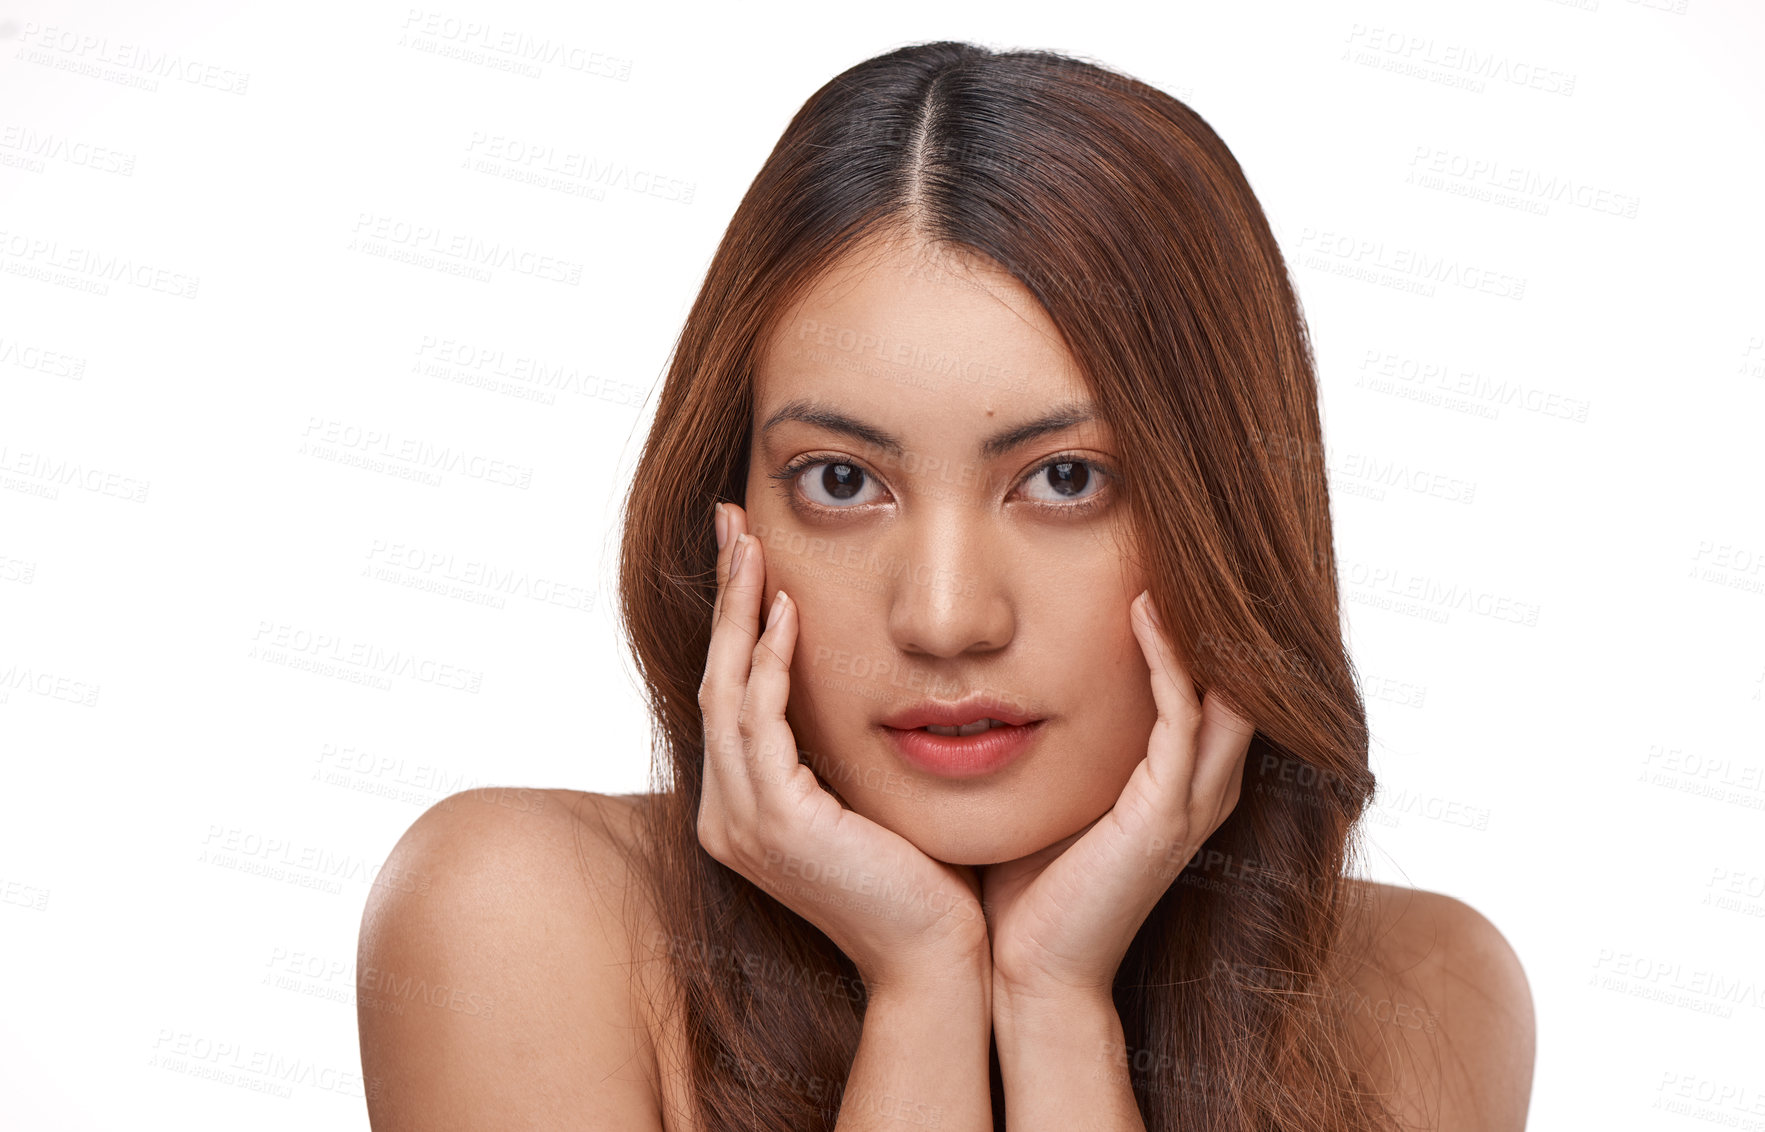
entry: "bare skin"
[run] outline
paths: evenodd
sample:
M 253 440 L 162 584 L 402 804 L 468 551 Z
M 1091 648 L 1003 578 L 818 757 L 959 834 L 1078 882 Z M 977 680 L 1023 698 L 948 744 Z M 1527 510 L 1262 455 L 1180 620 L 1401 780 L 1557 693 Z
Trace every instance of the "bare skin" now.
M 1235 804 L 1252 728 L 1212 695 L 1202 703 L 1166 639 L 1137 602 L 1134 624 L 1159 710 L 1145 752 L 1113 806 L 1082 829 L 1029 855 L 975 870 L 934 860 L 893 831 L 843 806 L 802 762 L 785 716 L 794 651 L 795 607 L 788 597 L 776 598 L 763 633 L 757 627 L 765 551 L 745 533 L 742 509 L 726 504 L 713 641 L 700 701 L 706 723 L 707 773 L 698 831 L 707 851 L 816 925 L 849 956 L 873 993 L 864 1031 L 888 1036 L 860 1047 L 847 1095 L 907 1096 L 961 1128 L 991 1128 L 986 1036 L 995 1036 L 1005 1080 L 1007 1109 L 1024 1113 L 1017 1127 L 1066 1128 L 1085 1115 L 1123 1129 L 1141 1126 L 1130 1085 L 1109 1075 L 1087 1076 L 1058 1091 L 1044 1087 L 1048 1074 L 1123 1038 L 1110 992 L 1115 972 L 1146 914 Z M 883 890 L 906 898 L 852 899 L 844 880 L 865 872 L 883 877 Z
M 1021 860 L 1087 828 L 1115 806 L 1147 752 L 1161 710 L 1133 603 L 1149 582 L 1134 550 L 1136 534 L 1119 499 L 1119 477 L 1149 472 L 1133 464 L 1101 417 L 1074 420 L 993 452 L 986 442 L 1069 409 L 1090 409 L 1089 389 L 1046 313 L 1013 275 L 978 257 L 885 236 L 855 248 L 782 317 L 756 368 L 745 498 L 727 503 L 722 522 L 759 545 L 759 611 L 782 589 L 796 606 L 785 720 L 793 740 L 850 810 L 893 832 L 935 860 L 976 867 Z M 954 782 L 904 764 L 878 725 L 893 711 L 925 699 L 952 701 L 972 694 L 1046 720 L 1036 744 L 1018 761 L 982 778 Z M 1193 690 L 1173 673 L 1172 690 L 1185 699 Z M 829 413 L 866 432 L 843 431 Z
M 895 1128 L 904 1105 L 952 1129 L 991 1129 L 987 1048 L 997 1043 L 1012 1128 L 1143 1128 L 1125 1075 L 1071 1072 L 1124 1045 L 1109 989 L 1124 952 L 1158 898 L 1237 803 L 1252 724 L 1190 679 L 1146 601 L 1126 518 L 1109 488 L 1125 461 L 1104 421 L 1082 418 L 1087 389 L 1033 297 L 996 265 L 889 239 L 841 263 L 783 319 L 757 370 L 746 499 L 718 508 L 717 592 L 701 702 L 707 759 L 698 833 L 705 850 L 817 926 L 853 960 L 871 994 L 839 1128 Z M 628 903 L 629 877 L 591 815 L 619 819 L 633 801 L 548 791 L 532 813 L 469 792 L 419 819 L 387 865 L 435 878 L 428 894 L 377 890 L 364 917 L 360 968 L 394 972 L 359 996 L 365 1076 L 384 1080 L 370 1107 L 377 1128 L 507 1125 L 512 1111 L 547 1127 L 688 1128 L 678 1034 L 651 911 Z M 1363 944 L 1338 974 L 1367 1004 L 1362 1050 L 1372 1073 L 1433 1127 L 1521 1128 L 1531 1080 L 1531 1003 L 1513 953 L 1486 920 L 1449 897 L 1372 885 Z M 979 691 L 1046 721 L 1035 744 L 1010 766 L 975 779 L 942 777 L 906 763 L 879 724 L 892 711 L 927 698 L 951 701 Z M 498 1003 L 494 1013 L 397 1009 L 399 977 L 414 972 Z M 1079 415 L 990 452 L 987 439 L 1076 406 Z M 924 381 L 924 357 L 953 358 L 980 382 Z M 570 870 L 579 846 L 593 861 L 587 887 Z
M 707 670 L 699 694 L 708 754 L 698 833 L 705 850 L 817 926 L 849 956 L 874 995 L 847 1096 L 909 1096 L 959 1129 L 992 1127 L 985 1035 L 995 1038 L 1016 1127 L 1140 1126 L 1131 1087 L 1104 1074 L 1054 1092 L 1040 1084 L 1074 1058 L 1123 1040 L 1110 989 L 1119 963 L 1148 912 L 1237 802 L 1253 725 L 1190 680 L 1144 594 L 1112 478 L 1124 463 L 1046 315 L 1014 277 L 988 263 L 887 237 L 838 264 L 784 319 L 758 372 L 746 506 L 718 505 L 719 584 Z M 979 694 L 998 708 L 972 707 L 973 719 L 1017 707 L 1040 721 L 1030 751 L 983 777 L 952 779 L 906 762 L 880 723 L 897 709 L 927 698 L 952 701 Z M 798 345 L 897 339 L 992 363 L 980 374 L 1017 375 L 1007 389 L 912 381 L 912 349 L 884 353 L 882 373 L 829 380 L 826 359 Z M 822 663 L 850 651 L 875 660 L 833 680 Z M 795 548 L 838 543 L 844 552 L 805 570 Z M 850 878 L 863 876 L 888 896 L 852 899 Z M 923 673 L 925 690 L 877 673 Z M 811 765 L 840 785 L 840 798 L 823 787 Z
M 375 888 L 364 917 L 358 964 L 358 1015 L 371 1125 L 377 1130 L 539 1127 L 569 1131 L 614 1127 L 643 1132 L 708 1132 L 692 1119 L 681 1072 L 686 1047 L 671 1002 L 661 936 L 652 909 L 639 899 L 612 840 L 634 845 L 630 816 L 643 796 L 605 796 L 569 790 L 523 791 L 480 789 L 453 796 L 425 813 L 397 845 L 386 868 L 430 883 L 422 893 L 405 886 Z M 1361 1062 L 1412 1128 L 1456 1132 L 1522 1130 L 1531 1089 L 1534 1048 L 1532 1001 L 1521 965 L 1499 931 L 1477 912 L 1447 895 L 1356 880 L 1355 920 L 1338 978 L 1361 1019 Z

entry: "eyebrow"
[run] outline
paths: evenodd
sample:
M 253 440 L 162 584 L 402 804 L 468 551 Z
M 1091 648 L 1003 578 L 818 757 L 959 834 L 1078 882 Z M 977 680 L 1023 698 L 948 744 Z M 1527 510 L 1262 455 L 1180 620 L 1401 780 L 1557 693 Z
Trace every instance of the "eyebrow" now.
M 823 403 L 798 397 L 785 403 L 769 417 L 762 427 L 762 434 L 787 421 L 797 421 L 849 436 L 898 457 L 905 453 L 905 446 L 898 438 L 872 425 L 849 416 Z M 1046 434 L 1058 432 L 1100 419 L 1094 405 L 1088 402 L 1068 401 L 1057 404 L 1054 409 L 1041 417 L 1005 429 L 985 439 L 978 447 L 982 460 L 991 460 Z

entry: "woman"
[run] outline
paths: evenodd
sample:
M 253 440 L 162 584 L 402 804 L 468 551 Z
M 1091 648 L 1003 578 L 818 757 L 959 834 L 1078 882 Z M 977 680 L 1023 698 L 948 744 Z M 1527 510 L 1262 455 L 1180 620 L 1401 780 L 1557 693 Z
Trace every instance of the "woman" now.
M 681 336 L 628 502 L 621 608 L 659 732 L 653 795 L 468 791 L 417 820 L 387 864 L 427 880 L 426 892 L 378 888 L 363 919 L 358 1004 L 373 1126 L 767 1130 L 901 1128 L 1322 1129 L 1523 1128 L 1532 1064 L 1532 1008 L 1518 960 L 1489 922 L 1452 898 L 1347 879 L 1352 833 L 1373 792 L 1364 709 L 1342 641 L 1315 379 L 1303 319 L 1266 220 L 1231 153 L 1191 109 L 1138 81 L 1059 55 L 933 42 L 853 66 L 799 111 L 736 212 Z M 387 993 L 412 978 L 480 1011 Z

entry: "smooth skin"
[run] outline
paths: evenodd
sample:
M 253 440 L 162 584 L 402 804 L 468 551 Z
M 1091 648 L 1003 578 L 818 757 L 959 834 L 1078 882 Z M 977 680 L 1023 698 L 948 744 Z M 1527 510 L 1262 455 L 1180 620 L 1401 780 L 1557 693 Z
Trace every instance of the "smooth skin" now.
M 643 1132 L 715 1132 L 694 1121 L 681 1071 L 688 1046 L 665 970 L 667 939 L 621 853 L 641 843 L 633 817 L 642 797 L 482 788 L 453 794 L 422 813 L 394 847 L 382 872 L 425 883 L 373 887 L 364 912 L 357 958 L 357 1005 L 366 1106 L 375 1132 L 530 1129 L 582 1132 L 612 1128 Z M 1334 974 L 1358 1007 L 1357 1048 L 1373 1089 L 1388 1096 L 1407 1128 L 1440 1132 L 1509 1132 L 1525 1128 L 1536 1051 L 1533 1005 L 1524 970 L 1506 938 L 1474 908 L 1441 893 L 1355 880 L 1356 937 L 1365 941 Z M 959 1077 L 967 1051 L 985 1053 L 991 1004 L 906 998 L 870 1016 L 858 1060 L 889 1065 L 944 1034 Z M 1099 1039 L 1044 1081 L 1051 1092 L 1075 1078 L 1124 1074 Z M 872 1113 L 888 1116 L 924 1089 L 906 1072 L 894 1094 L 872 1087 Z M 1097 1027 L 1113 1042 L 1121 1039 L 1099 1019 L 1067 1019 L 1059 1025 Z M 1408 1022 L 1387 1022 L 1395 1004 L 1413 1009 Z M 864 1088 L 856 1061 L 849 1091 Z M 961 1128 L 951 1110 L 938 1126 Z M 1413 1024 L 1419 1006 L 1428 1025 Z
M 842 806 L 801 762 L 785 715 L 797 626 L 795 605 L 779 590 L 763 631 L 758 617 L 765 588 L 764 547 L 746 534 L 742 508 L 723 503 L 718 520 L 724 535 L 709 661 L 699 700 L 706 722 L 707 772 L 698 832 L 707 851 L 816 925 L 851 958 L 864 980 L 900 1011 L 904 1028 L 943 1016 L 954 990 L 964 1005 L 988 1004 L 1014 1128 L 1070 1128 L 1083 1117 L 1122 1129 L 1143 1127 L 1127 1081 L 1098 1075 L 1050 1089 L 1048 1073 L 1078 1057 L 1095 1057 L 1099 1039 L 1123 1040 L 1110 992 L 1116 969 L 1145 917 L 1197 849 L 1235 806 L 1253 728 L 1212 695 L 1200 700 L 1169 643 L 1147 616 L 1145 595 L 1135 603 L 1132 625 L 1145 653 L 1159 713 L 1147 752 L 1114 807 L 1082 832 L 1022 859 L 975 869 L 933 861 L 897 834 Z M 847 1089 L 857 1095 L 893 1093 L 950 1114 L 951 1127 L 991 1128 L 986 1042 L 977 1040 L 965 1051 L 898 1040 L 887 1044 L 904 1056 L 868 1058 L 862 1045 Z M 867 872 L 880 874 L 885 891 L 908 893 L 910 901 L 853 901 L 843 879 Z
M 1202 697 L 1154 622 L 1113 477 L 1125 465 L 1105 421 L 1082 414 L 990 451 L 984 440 L 1088 401 L 1088 389 L 1046 313 L 1017 279 L 982 257 L 925 246 L 891 231 L 843 258 L 781 319 L 758 368 L 745 505 L 717 504 L 718 586 L 706 673 L 699 692 L 708 755 L 698 834 L 707 851 L 825 932 L 893 1005 L 949 1003 L 952 982 L 981 984 L 958 999 L 979 1039 L 963 1052 L 921 1046 L 885 1066 L 860 1055 L 849 1088 L 918 1087 L 919 1103 L 944 1111 L 955 1127 L 990 1127 L 986 1026 L 999 1045 L 1009 1111 L 1019 1127 L 1066 1127 L 1083 1115 L 1137 1128 L 1138 1114 L 1127 1084 L 1100 1076 L 1057 1096 L 1031 1086 L 1076 1056 L 1095 1057 L 1101 1040 L 1122 1041 L 1110 989 L 1121 960 L 1146 915 L 1236 803 L 1253 728 L 1212 693 Z M 1030 705 L 1043 722 L 1031 751 L 995 774 L 957 783 L 904 765 L 877 724 L 893 707 L 977 691 Z M 850 468 L 851 499 L 817 501 L 818 468 Z M 1070 462 L 1077 491 L 1045 498 L 1051 459 Z M 936 381 L 917 371 L 926 356 L 959 359 Z M 838 670 L 838 653 L 867 657 L 864 673 Z M 848 342 L 864 372 L 838 373 Z M 795 548 L 836 546 L 825 562 Z M 840 784 L 839 798 L 822 786 L 817 769 Z
M 1159 712 L 1131 606 L 1149 583 L 1120 487 L 1125 476 L 1149 474 L 1120 446 L 1047 312 L 1013 275 L 978 255 L 924 246 L 891 231 L 852 248 L 784 314 L 756 363 L 745 495 L 728 503 L 743 530 L 765 547 L 763 609 L 782 588 L 799 610 L 786 717 L 794 740 L 845 807 L 900 835 L 934 860 L 977 867 L 1026 858 L 1091 827 L 1116 804 L 1147 751 Z M 963 782 L 928 773 L 904 761 L 880 723 L 915 702 L 972 697 L 1042 720 L 1027 752 L 1004 768 Z
M 991 1129 L 988 1042 L 997 1042 L 1011 1128 L 1142 1128 L 1126 1073 L 1106 1072 L 1126 1049 L 1109 987 L 1132 936 L 1187 860 L 1237 805 L 1251 725 L 1189 680 L 1163 630 L 1148 621 L 1122 507 L 1077 511 L 1040 493 L 1050 457 L 1092 463 L 1104 493 L 1123 458 L 1102 421 L 1083 422 L 982 459 L 981 439 L 1084 397 L 1085 387 L 1038 305 L 1005 271 L 886 243 L 828 275 L 787 317 L 756 372 L 755 423 L 746 499 L 718 509 L 717 599 L 700 703 L 705 722 L 706 769 L 698 835 L 706 850 L 815 924 L 853 960 L 871 996 L 838 1127 Z M 376 886 L 362 918 L 357 1006 L 370 1116 L 375 1129 L 602 1128 L 696 1132 L 680 1072 L 687 1046 L 663 960 L 670 944 L 615 849 L 636 844 L 635 800 L 561 791 L 473 791 L 452 796 L 419 817 L 388 857 L 385 874 L 428 883 Z M 1364 948 L 1345 957 L 1339 979 L 1366 1000 L 1359 1048 L 1371 1078 L 1420 1129 L 1522 1129 L 1534 1055 L 1531 1001 L 1518 959 L 1497 930 L 1468 906 L 1438 894 L 1356 882 Z M 1036 743 L 1012 766 L 960 783 L 904 768 L 877 724 L 886 710 L 977 689 L 1018 697 L 1048 722 Z M 816 472 L 782 476 L 786 464 L 822 458 L 861 467 L 872 492 L 846 515 L 803 505 Z M 764 427 L 781 406 L 810 397 L 907 441 L 896 454 L 801 419 Z M 922 382 L 919 358 L 955 359 L 990 382 Z M 861 357 L 840 355 L 842 341 L 885 344 Z M 833 551 L 821 559 L 793 552 L 818 540 Z M 866 661 L 867 677 L 838 661 L 842 650 Z M 1427 1018 L 1426 1030 L 1386 1020 Z

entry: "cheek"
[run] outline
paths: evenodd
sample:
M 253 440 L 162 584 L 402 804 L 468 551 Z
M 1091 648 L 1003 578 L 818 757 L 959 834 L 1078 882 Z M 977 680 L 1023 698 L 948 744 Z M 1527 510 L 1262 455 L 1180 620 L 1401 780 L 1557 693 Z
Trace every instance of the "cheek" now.
M 838 585 L 807 577 L 793 586 L 788 581 L 780 583 L 797 603 L 798 626 L 790 669 L 790 688 L 787 715 L 800 746 L 831 739 L 835 733 L 862 727 L 881 710 L 876 706 L 885 698 L 877 686 L 884 684 L 873 649 L 867 647 L 847 626 L 863 623 L 864 612 L 853 607 L 850 594 Z
M 1130 769 L 1143 757 L 1157 713 L 1146 656 L 1131 628 L 1126 626 L 1127 613 L 1119 613 L 1124 626 L 1119 632 L 1097 638 L 1098 646 L 1089 656 L 1089 671 L 1080 700 L 1084 729 L 1100 738 L 1100 745 L 1109 751 L 1112 762 L 1123 763 Z
M 799 732 L 824 730 L 828 720 L 837 718 L 844 710 L 844 702 L 848 698 L 847 677 L 841 673 L 849 667 L 849 654 L 831 644 L 799 636 L 790 671 L 790 699 L 786 717 Z M 798 733 L 799 742 L 805 741 L 805 734 Z

